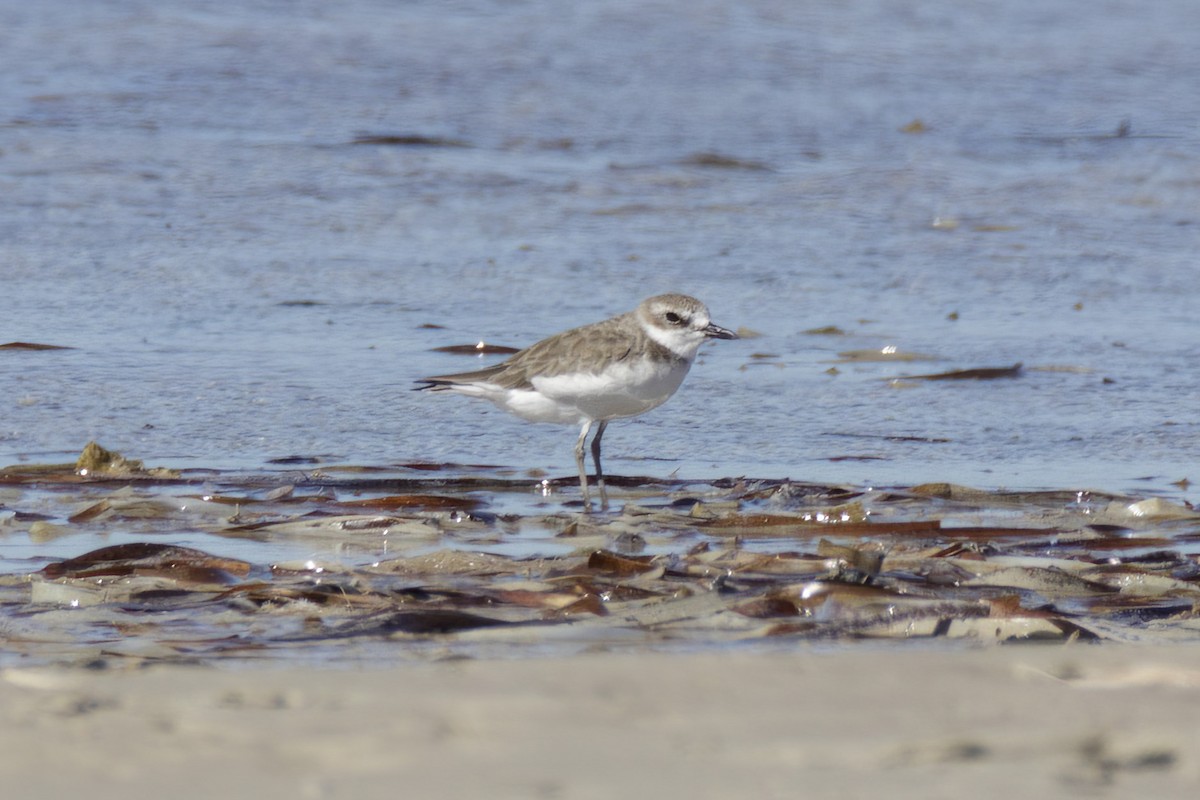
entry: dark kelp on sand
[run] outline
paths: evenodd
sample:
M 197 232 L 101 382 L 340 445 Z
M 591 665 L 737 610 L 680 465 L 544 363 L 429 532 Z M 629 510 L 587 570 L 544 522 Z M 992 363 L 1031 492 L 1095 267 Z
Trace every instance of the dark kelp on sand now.
M 300 647 L 336 653 L 340 642 L 368 639 L 411 651 L 432 642 L 468 655 L 484 642 L 521 648 L 569 641 L 570 646 L 713 646 L 752 641 L 837 642 L 871 639 L 1197 641 L 1200 634 L 1200 512 L 1181 502 L 1074 492 L 995 492 L 941 483 L 882 490 L 741 479 L 705 485 L 627 481 L 624 509 L 609 515 L 579 515 L 552 501 L 535 514 L 499 514 L 486 510 L 499 493 L 532 491 L 529 479 L 459 484 L 418 470 L 409 478 L 360 470 L 196 476 L 151 469 L 93 447 L 94 460 L 72 470 L 15 466 L 0 472 L 9 489 L 1 509 L 6 540 L 71 542 L 74 553 L 0 575 L 6 645 L 11 657 L 69 659 L 100 653 L 170 660 L 285 655 Z M 321 555 L 302 559 L 245 556 L 247 542 L 267 554 L 304 546 Z M 133 542 L 92 546 L 118 535 Z

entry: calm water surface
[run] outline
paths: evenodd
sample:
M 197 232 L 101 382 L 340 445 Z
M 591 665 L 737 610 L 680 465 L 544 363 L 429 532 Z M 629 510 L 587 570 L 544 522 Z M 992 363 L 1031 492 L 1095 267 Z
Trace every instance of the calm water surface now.
M 71 460 L 90 438 L 154 465 L 256 470 L 293 455 L 374 466 L 428 460 L 571 473 L 572 430 L 519 422 L 482 403 L 410 392 L 413 379 L 478 363 L 430 348 L 481 340 L 521 347 L 557 330 L 627 310 L 650 293 L 681 290 L 706 300 L 717 323 L 762 335 L 707 348 L 675 400 L 646 417 L 614 426 L 605 441 L 611 472 L 704 479 L 738 475 L 891 485 L 945 480 L 987 487 L 1073 487 L 1183 495 L 1172 481 L 1200 478 L 1200 349 L 1196 335 L 1200 241 L 1200 6 L 1190 0 L 1155 2 L 740 2 L 562 3 L 82 2 L 0 3 L 0 339 L 71 346 L 67 351 L 0 351 L 0 463 Z M 1027 370 L 1016 380 L 893 384 L 897 376 L 1022 362 Z M 931 361 L 839 363 L 839 352 L 892 346 Z M 360 136 L 424 136 L 422 144 L 354 144 Z M 805 333 L 831 325 L 842 335 Z

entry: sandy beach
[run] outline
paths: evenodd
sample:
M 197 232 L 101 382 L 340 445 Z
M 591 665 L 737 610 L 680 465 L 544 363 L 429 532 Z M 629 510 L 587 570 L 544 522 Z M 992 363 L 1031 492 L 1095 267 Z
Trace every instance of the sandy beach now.
M 588 655 L 568 659 L 458 660 L 377 670 L 223 669 L 171 666 L 6 670 L 0 681 L 0 744 L 7 780 L 23 797 L 234 796 L 325 798 L 418 796 L 587 798 L 632 797 L 1095 797 L 1099 796 L 1194 797 L 1200 770 L 1200 744 L 1194 716 L 1200 680 L 1196 649 L 1070 644 L 916 650 L 868 645 L 827 652 Z

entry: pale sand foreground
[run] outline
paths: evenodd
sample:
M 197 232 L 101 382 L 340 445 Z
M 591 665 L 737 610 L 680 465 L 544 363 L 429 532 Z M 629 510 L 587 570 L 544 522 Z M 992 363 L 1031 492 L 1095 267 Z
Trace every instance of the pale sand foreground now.
M 330 798 L 457 797 L 636 798 L 891 797 L 1196 797 L 1200 787 L 1200 649 L 1046 645 L 943 651 L 853 646 L 834 652 L 799 651 L 783 654 L 600 655 L 514 661 L 455 661 L 371 671 L 282 669 L 236 670 L 159 666 L 146 669 L 7 670 L 0 677 L 0 762 L 6 786 L 21 798 L 246 797 Z

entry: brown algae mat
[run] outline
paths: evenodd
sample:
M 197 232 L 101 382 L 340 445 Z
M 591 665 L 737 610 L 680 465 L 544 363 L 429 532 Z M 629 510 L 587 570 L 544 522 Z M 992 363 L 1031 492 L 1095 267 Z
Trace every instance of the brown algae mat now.
M 242 474 L 151 469 L 91 444 L 75 465 L 12 466 L 0 470 L 0 608 L 6 663 L 76 663 L 116 658 L 180 661 L 411 659 L 498 655 L 563 655 L 598 647 L 658 649 L 886 640 L 1200 642 L 1200 513 L 1183 501 L 1070 491 L 998 492 L 941 484 L 882 489 L 741 479 L 702 484 L 614 478 L 617 511 L 586 515 L 571 506 L 570 478 L 558 482 L 440 471 L 434 465 Z

